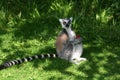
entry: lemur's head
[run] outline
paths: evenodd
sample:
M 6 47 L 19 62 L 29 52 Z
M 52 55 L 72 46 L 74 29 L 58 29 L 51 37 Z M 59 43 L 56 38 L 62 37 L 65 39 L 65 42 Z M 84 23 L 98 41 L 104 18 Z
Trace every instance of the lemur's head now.
M 65 29 L 69 37 L 69 40 L 72 41 L 75 39 L 76 35 L 74 31 L 72 29 L 71 31 L 72 19 L 74 18 L 70 17 L 72 18 L 59 19 L 59 20 L 61 24 L 63 29 Z
M 59 19 L 59 20 L 61 24 L 63 29 L 67 29 L 71 28 L 72 20 L 74 18 L 70 17 L 72 18 Z

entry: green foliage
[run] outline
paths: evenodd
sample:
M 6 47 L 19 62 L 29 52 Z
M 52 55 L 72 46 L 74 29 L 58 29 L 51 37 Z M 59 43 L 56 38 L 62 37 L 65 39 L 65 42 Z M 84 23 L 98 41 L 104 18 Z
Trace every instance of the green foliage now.
M 120 64 L 120 57 L 119 59 L 120 53 L 120 16 L 120 1 L 118 0 L 31 0 L 33 1 L 27 0 L 1 0 L 0 3 L 0 63 L 3 63 L 7 61 L 37 54 L 44 53 L 55 53 L 55 47 L 54 45 L 56 37 L 61 29 L 58 19 L 61 18 L 73 17 L 74 21 L 73 22 L 73 29 L 78 34 L 76 35 L 81 35 L 83 38 L 84 48 L 84 52 L 83 56 L 87 58 L 88 60 L 87 62 L 83 62 L 78 66 L 75 65 L 67 62 L 67 61 L 59 59 L 53 59 L 37 60 L 19 65 L 14 66 L 4 70 L 0 71 L 0 80 L 40 80 L 38 79 L 45 80 L 100 80 L 119 80 L 120 78 L 120 68 L 119 70 Z

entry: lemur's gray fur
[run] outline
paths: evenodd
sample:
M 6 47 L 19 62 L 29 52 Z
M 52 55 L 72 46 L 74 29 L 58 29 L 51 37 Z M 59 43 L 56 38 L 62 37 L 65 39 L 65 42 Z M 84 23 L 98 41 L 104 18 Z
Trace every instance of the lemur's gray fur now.
M 59 20 L 61 24 L 63 29 L 58 36 L 56 42 L 56 50 L 59 58 L 65 59 L 73 63 L 78 64 L 80 64 L 78 63 L 82 60 L 86 60 L 86 58 L 81 58 L 81 57 L 83 50 L 82 40 L 80 36 L 80 38 L 76 38 L 76 34 L 75 33 L 71 28 L 72 18 L 68 19 L 59 19 Z

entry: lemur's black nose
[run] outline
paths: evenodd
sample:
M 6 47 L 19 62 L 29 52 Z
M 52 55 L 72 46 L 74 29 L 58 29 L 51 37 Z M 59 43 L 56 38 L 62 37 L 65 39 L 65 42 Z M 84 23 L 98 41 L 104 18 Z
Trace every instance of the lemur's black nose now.
M 66 27 L 69 27 L 70 23 L 70 19 L 66 25 Z
M 69 26 L 69 24 L 66 24 L 67 29 Z

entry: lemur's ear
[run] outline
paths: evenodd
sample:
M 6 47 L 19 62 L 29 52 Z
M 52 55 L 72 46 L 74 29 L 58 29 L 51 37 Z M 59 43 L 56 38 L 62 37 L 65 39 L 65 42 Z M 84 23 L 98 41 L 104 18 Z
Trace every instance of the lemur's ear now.
M 72 22 L 73 18 L 73 17 L 71 17 L 70 19 Z
M 59 19 L 59 21 L 61 24 L 63 20 L 61 19 Z

